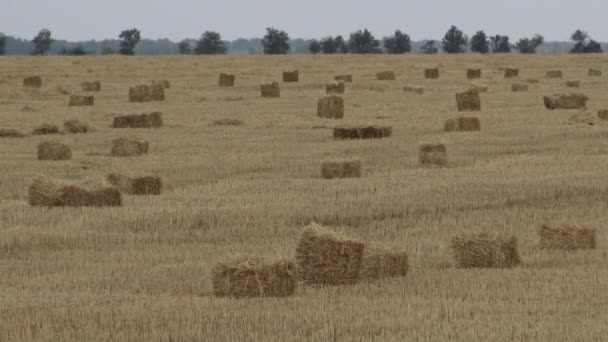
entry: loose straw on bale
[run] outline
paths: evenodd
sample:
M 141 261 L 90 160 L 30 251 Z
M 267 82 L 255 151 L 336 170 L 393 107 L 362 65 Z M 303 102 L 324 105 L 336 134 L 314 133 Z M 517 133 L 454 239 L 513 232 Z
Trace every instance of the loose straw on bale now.
M 141 175 L 131 176 L 113 173 L 106 177 L 107 181 L 122 193 L 133 195 L 160 195 L 162 190 L 162 180 L 160 176 L 154 175 Z
M 322 163 L 321 172 L 321 177 L 325 179 L 344 178 L 356 178 L 361 177 L 361 162 L 357 160 L 352 160 L 350 161 L 328 161 Z
M 558 226 L 552 225 L 543 225 L 538 231 L 540 238 L 540 244 L 541 248 L 546 249 L 571 250 L 584 249 L 596 249 L 596 229 L 574 225 L 562 225 Z
M 33 182 L 28 191 L 28 200 L 30 205 L 35 206 L 58 207 L 83 207 L 92 206 L 96 207 L 111 206 L 122 206 L 122 199 L 119 191 L 99 180 L 88 180 L 77 183 L 63 180 L 54 179 L 43 176 L 38 176 Z
M 458 268 L 511 268 L 520 264 L 520 260 L 517 249 L 517 238 L 514 236 L 480 234 L 476 235 L 459 235 L 452 238 L 451 245 L 455 266 Z

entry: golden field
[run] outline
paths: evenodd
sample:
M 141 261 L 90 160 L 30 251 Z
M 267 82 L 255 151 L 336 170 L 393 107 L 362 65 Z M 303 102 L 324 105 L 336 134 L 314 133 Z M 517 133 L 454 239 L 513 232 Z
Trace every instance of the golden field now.
M 44 123 L 59 125 L 74 117 L 94 127 L 95 133 L 53 136 L 72 147 L 71 161 L 37 161 L 36 146 L 45 136 L 0 140 L 0 341 L 32 340 L 291 341 L 411 341 L 415 340 L 500 341 L 602 341 L 608 333 L 608 125 L 565 124 L 576 111 L 548 111 L 543 104 L 543 95 L 573 91 L 564 85 L 566 80 L 581 80 L 581 88 L 573 90 L 589 95 L 588 112 L 608 108 L 608 77 L 587 77 L 588 68 L 608 68 L 608 58 L 604 55 L 380 56 L 71 57 L 4 57 L 0 59 L 0 128 L 14 128 L 27 132 Z M 218 261 L 235 256 L 258 256 L 272 259 L 293 258 L 300 228 L 313 220 L 376 246 L 403 249 L 409 253 L 410 271 L 407 276 L 348 287 L 299 288 L 293 297 L 278 299 L 221 299 L 213 297 L 210 282 L 211 268 Z M 121 171 L 149 172 L 163 176 L 163 195 L 146 197 L 124 196 L 122 208 L 38 208 L 27 205 L 28 187 L 37 174 L 69 179 L 96 177 Z M 516 235 L 523 265 L 507 270 L 464 270 L 453 268 L 449 243 L 454 234 L 498 231 Z M 540 250 L 537 229 L 544 223 L 574 223 L 597 228 L 597 250 L 566 252 Z M 482 79 L 473 81 L 490 89 L 481 95 L 482 112 L 470 114 L 481 118 L 481 132 L 444 133 L 444 121 L 457 116 L 455 94 L 470 87 L 466 68 L 482 67 Z M 317 118 L 317 101 L 334 75 L 352 73 L 355 82 L 346 85 L 344 120 Z M 337 141 L 332 138 L 333 125 L 354 123 L 392 125 L 393 136 L 380 140 Z M 128 103 L 128 86 L 164 79 L 172 82 L 165 102 Z M 110 129 L 113 115 L 153 112 L 162 111 L 165 126 L 157 129 Z M 361 159 L 362 178 L 324 181 L 320 176 L 321 162 L 336 159 Z M 131 137 L 149 140 L 150 152 L 144 157 L 122 158 L 108 156 L 112 138 Z M 418 146 L 427 142 L 444 142 L 448 151 L 448 167 L 419 167 Z M 68 96 L 58 90 L 81 95 L 80 82 L 95 80 L 103 84 L 93 107 L 68 107 Z M 281 99 L 260 99 L 259 84 L 281 80 L 281 71 L 300 70 L 300 83 L 281 84 Z M 541 80 L 526 92 L 511 92 L 511 84 L 531 77 Z M 217 87 L 219 72 L 236 73 L 235 88 Z M 42 75 L 42 89 L 23 89 L 23 77 Z M 424 67 L 440 66 L 440 80 L 424 80 Z M 519 80 L 503 79 L 503 67 L 520 67 Z M 397 81 L 376 81 L 376 72 L 395 70 Z M 213 121 L 226 118 L 242 120 L 243 126 L 214 126 Z M 562 69 L 564 79 L 545 79 L 546 70 Z M 423 95 L 402 92 L 405 85 L 424 87 Z

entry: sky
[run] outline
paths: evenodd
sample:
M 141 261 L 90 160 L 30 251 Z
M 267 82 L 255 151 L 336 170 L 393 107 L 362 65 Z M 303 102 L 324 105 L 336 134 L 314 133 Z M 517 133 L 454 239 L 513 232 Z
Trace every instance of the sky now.
M 451 25 L 456 25 L 470 36 L 480 29 L 489 34 L 508 34 L 513 40 L 538 33 L 543 35 L 547 41 L 568 40 L 573 31 L 580 28 L 588 32 L 595 40 L 608 41 L 608 26 L 605 19 L 608 12 L 608 0 L 427 0 L 423 1 L 393 0 L 308 0 L 304 1 L 284 0 L 116 0 L 0 0 L 3 5 L 0 11 L 0 32 L 29 40 L 42 28 L 51 29 L 54 38 L 73 41 L 82 40 L 116 38 L 122 30 L 135 27 L 141 30 L 143 38 L 168 38 L 175 41 L 187 38 L 197 38 L 206 30 L 218 31 L 225 40 L 261 37 L 269 25 L 284 30 L 293 38 L 316 38 L 340 34 L 344 36 L 359 29 L 368 28 L 377 38 L 389 35 L 398 29 L 409 34 L 413 40 L 440 39 Z

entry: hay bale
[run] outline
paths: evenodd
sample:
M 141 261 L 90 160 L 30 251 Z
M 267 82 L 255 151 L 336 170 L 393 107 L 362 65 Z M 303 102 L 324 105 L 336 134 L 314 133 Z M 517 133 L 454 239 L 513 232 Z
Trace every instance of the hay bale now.
M 222 119 L 214 121 L 213 125 L 218 126 L 238 126 L 243 125 L 243 122 L 237 119 L 233 119 L 227 118 L 226 119 Z
M 376 74 L 378 80 L 394 80 L 396 79 L 395 74 L 393 71 L 383 71 Z
M 392 277 L 405 277 L 409 268 L 408 257 L 407 253 L 403 251 L 393 251 L 375 248 L 365 248 L 361 266 L 360 279 L 373 280 Z
M 32 133 L 34 135 L 40 135 L 55 134 L 59 134 L 59 129 L 57 126 L 46 123 L 42 125 L 35 128 L 34 129 Z
M 129 98 L 130 102 L 141 102 L 139 103 L 151 101 L 150 100 L 150 87 L 147 85 L 136 85 L 138 86 L 130 87 L 129 90 Z
M 410 86 L 404 86 L 403 89 L 404 92 L 410 92 L 414 94 L 422 95 L 424 93 L 424 89 L 422 87 Z
M 481 69 L 468 69 L 467 72 L 467 79 L 477 79 L 481 78 L 481 73 L 482 73 Z
M 337 83 L 331 83 L 326 85 L 326 93 L 329 94 L 344 94 L 345 90 L 345 83 L 343 82 L 339 82 Z
M 477 91 L 479 93 L 484 93 L 488 91 L 488 86 L 476 84 L 472 83 L 474 84 L 471 84 L 471 88 L 470 89 Z
M 295 71 L 291 71 L 283 72 L 283 82 L 289 83 L 292 82 L 299 82 L 299 71 L 297 70 L 293 70 Z
M 570 117 L 566 123 L 567 124 L 583 124 L 591 126 L 596 125 L 598 120 L 594 115 L 589 112 L 585 111 L 582 111 L 575 114 L 571 117 Z
M 298 285 L 296 265 L 290 261 L 269 262 L 263 259 L 257 258 L 241 258 L 231 262 L 220 262 L 212 269 L 212 282 L 214 295 L 220 297 L 232 297 L 236 298 L 257 297 L 284 297 L 293 295 Z
M 480 119 L 476 117 L 460 117 L 456 118 L 447 120 L 444 126 L 445 131 L 451 132 L 456 131 L 480 131 L 481 129 Z
M 321 168 L 321 177 L 325 179 L 346 178 L 357 178 L 361 177 L 361 162 L 358 160 L 352 160 L 350 161 L 331 161 L 323 162 Z
M 162 190 L 162 180 L 160 176 L 152 175 L 125 175 L 113 173 L 107 176 L 106 180 L 122 193 L 133 195 L 160 195 Z
M 86 207 L 91 206 L 95 207 L 114 206 L 122 206 L 122 200 L 120 192 L 101 181 L 97 180 L 90 180 L 77 183 L 45 177 L 37 177 L 33 182 L 28 191 L 28 200 L 30 205 L 35 206 L 58 207 Z
M 218 84 L 220 87 L 233 87 L 235 83 L 235 75 L 230 74 L 220 73 L 219 77 Z
M 571 88 L 579 88 L 580 86 L 580 81 L 566 81 L 565 86 Z
M 348 74 L 349 75 L 338 75 L 334 77 L 334 79 L 335 81 L 339 81 L 347 83 L 352 83 L 353 80 L 352 75 Z
M 153 79 L 152 84 L 158 84 L 162 85 L 165 89 L 169 89 L 171 86 L 169 81 L 167 80 L 154 80 Z
M 459 235 L 452 238 L 451 247 L 453 254 L 454 263 L 457 268 L 511 268 L 516 266 L 521 263 L 517 249 L 517 239 L 515 236 L 497 235 L 490 235 L 482 233 L 475 235 Z
M 437 67 L 435 68 L 429 68 L 425 69 L 424 74 L 426 79 L 438 79 L 439 77 L 439 68 Z
M 113 156 L 125 157 L 132 156 L 136 156 L 143 155 L 148 153 L 149 145 L 148 141 L 140 141 L 124 138 L 117 138 L 112 141 L 112 146 L 110 154 Z
M 158 112 L 151 112 L 153 113 L 134 115 L 130 115 L 120 116 L 114 117 L 112 128 L 158 128 L 163 126 L 162 113 Z
M 588 72 L 588 76 L 591 77 L 601 77 L 602 75 L 602 70 L 590 68 Z
M 548 78 L 562 78 L 563 76 L 562 71 L 560 70 L 549 70 L 551 71 L 547 71 L 546 76 Z
M 458 111 L 481 111 L 481 101 L 478 93 L 475 89 L 471 89 L 464 92 L 456 94 L 457 107 Z
M 94 104 L 94 96 L 71 95 L 70 97 L 68 106 L 93 106 Z
M 42 86 L 42 80 L 40 76 L 30 76 L 32 77 L 28 77 L 23 80 L 23 86 L 26 88 L 41 88 Z
M 266 98 L 276 98 L 280 97 L 280 87 L 278 82 L 272 82 L 274 83 L 266 84 L 262 84 L 261 87 L 261 97 Z
M 81 83 L 82 90 L 85 91 L 97 92 L 101 91 L 101 85 L 100 81 L 93 81 L 91 82 L 85 82 Z
M 445 145 L 441 143 L 435 143 L 431 144 L 424 144 L 420 146 L 419 151 L 419 161 L 421 165 L 434 165 L 443 166 L 447 164 L 447 150 Z
M 519 69 L 513 68 L 506 68 L 505 71 L 504 77 L 507 78 L 514 78 L 519 76 Z
M 526 92 L 530 89 L 529 88 L 528 84 L 518 83 L 513 83 L 511 88 L 512 92 Z
M 532 78 L 529 78 L 524 81 L 525 82 L 531 84 L 536 84 L 540 82 L 540 80 Z
M 319 117 L 336 119 L 340 119 L 344 117 L 344 102 L 343 98 L 333 95 L 331 96 L 325 97 L 318 100 L 317 113 Z
M 311 224 L 303 228 L 301 236 L 296 249 L 296 262 L 299 274 L 299 278 L 304 284 L 316 286 L 327 285 L 337 286 L 342 285 L 352 285 L 359 281 L 362 260 L 365 247 L 364 243 L 346 238 L 315 223 Z
M 545 107 L 550 110 L 563 109 L 563 110 L 578 109 L 586 109 L 586 102 L 588 101 L 588 97 L 583 94 L 571 93 L 569 94 L 556 94 L 552 96 L 545 96 L 544 101 Z
M 545 249 L 572 250 L 583 249 L 596 249 L 596 230 L 592 228 L 584 227 L 576 225 L 562 225 L 558 226 L 550 225 L 543 225 L 538 231 L 540 238 L 540 248 Z
M 66 132 L 74 134 L 78 134 L 90 132 L 90 128 L 87 124 L 83 123 L 76 119 L 72 119 L 64 122 L 63 125 Z
M 599 110 L 597 114 L 598 118 L 602 120 L 608 120 L 608 110 Z
M 38 160 L 48 160 L 52 161 L 69 160 L 71 159 L 71 149 L 68 145 L 55 141 L 43 141 L 38 144 L 37 150 L 37 154 Z
M 376 139 L 388 137 L 392 135 L 392 127 L 386 126 L 338 126 L 333 128 L 333 135 L 335 139 Z
M 20 138 L 25 137 L 25 134 L 15 129 L 1 129 L 0 127 L 0 138 Z
M 156 83 L 158 84 L 153 84 L 149 87 L 150 91 L 150 101 L 165 101 L 165 88 L 163 84 L 160 84 Z

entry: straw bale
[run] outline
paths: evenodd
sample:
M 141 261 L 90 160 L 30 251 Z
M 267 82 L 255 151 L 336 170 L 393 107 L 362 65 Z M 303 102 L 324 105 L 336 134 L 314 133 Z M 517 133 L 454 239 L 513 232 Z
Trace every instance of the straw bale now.
M 544 224 L 538 231 L 540 238 L 540 244 L 541 248 L 546 249 L 570 250 L 585 249 L 596 249 L 596 229 L 575 225 L 550 225 Z
M 30 76 L 32 77 L 28 77 L 23 80 L 23 86 L 27 88 L 41 88 L 42 86 L 42 78 L 39 76 Z
M 348 74 L 349 75 L 338 75 L 334 77 L 335 82 L 336 81 L 339 81 L 347 83 L 352 83 L 353 79 L 352 75 Z
M 505 71 L 504 77 L 507 78 L 514 78 L 519 76 L 519 69 L 513 68 L 506 68 Z
M 471 89 L 461 93 L 456 94 L 457 107 L 458 111 L 481 111 L 481 101 L 478 93 L 475 89 Z
M 602 120 L 608 120 L 608 110 L 604 110 L 599 110 L 597 114 L 598 118 Z
M 100 81 L 93 81 L 89 82 L 85 82 L 81 83 L 82 90 L 84 91 L 88 91 L 97 92 L 101 91 L 101 85 Z
M 345 83 L 343 82 L 339 82 L 337 83 L 331 83 L 326 85 L 326 93 L 329 94 L 344 94 L 345 90 Z
M 565 82 L 566 87 L 573 88 L 579 88 L 580 86 L 580 81 L 578 81 L 570 80 Z
M 518 83 L 513 83 L 511 88 L 512 92 L 526 92 L 529 90 L 529 86 L 528 84 Z
M 424 89 L 422 87 L 412 86 L 404 86 L 403 89 L 404 92 L 410 92 L 414 94 L 422 95 L 424 93 Z
M 283 82 L 289 83 L 292 82 L 299 82 L 299 71 L 297 70 L 293 70 L 295 71 L 291 71 L 283 72 Z
M 0 138 L 20 138 L 25 137 L 25 134 L 15 129 L 6 129 L 0 128 Z
M 151 84 L 161 84 L 165 89 L 169 89 L 171 86 L 169 81 L 167 80 L 155 80 L 151 82 L 153 83 Z
M 134 115 L 130 115 L 120 116 L 114 117 L 112 128 L 158 128 L 163 126 L 162 113 L 158 112 L 151 112 L 153 113 Z
M 218 126 L 239 126 L 243 125 L 243 122 L 237 119 L 225 118 L 226 119 L 221 119 L 214 121 L 213 125 Z
M 525 80 L 525 82 L 531 84 L 535 84 L 540 83 L 540 80 L 539 79 L 529 78 Z
M 425 68 L 424 74 L 426 79 L 438 79 L 439 77 L 439 68 L 427 68 L 426 70 Z
M 480 131 L 481 129 L 480 119 L 477 117 L 457 117 L 459 118 L 448 119 L 444 126 L 445 131 L 451 132 L 454 131 Z
M 562 71 L 560 70 L 549 70 L 551 71 L 547 71 L 546 76 L 548 78 L 562 78 L 563 76 Z
M 294 294 L 298 284 L 296 265 L 291 261 L 284 260 L 275 262 L 271 262 L 258 258 L 240 258 L 234 261 L 218 263 L 213 269 L 212 276 L 213 292 L 215 296 L 222 297 L 246 298 L 255 297 L 286 297 Z
M 218 84 L 221 87 L 234 87 L 236 78 L 235 75 L 231 74 L 220 73 L 219 77 Z
M 117 138 L 112 141 L 112 146 L 110 154 L 113 156 L 125 157 L 143 155 L 148 153 L 149 145 L 148 141 L 139 141 L 126 138 Z
M 94 104 L 94 96 L 93 96 L 72 95 L 71 94 L 69 101 L 69 106 L 93 106 Z
M 499 235 L 498 234 L 490 235 L 482 233 L 477 235 L 459 235 L 452 238 L 451 247 L 453 254 L 454 263 L 457 268 L 511 268 L 516 266 L 521 263 L 517 248 L 517 239 L 515 236 Z
M 106 180 L 122 193 L 133 195 L 160 195 L 162 190 L 162 180 L 160 176 L 154 175 L 127 175 L 112 173 L 107 176 Z
M 419 160 L 420 164 L 425 165 L 436 165 L 443 166 L 447 164 L 447 150 L 445 145 L 440 143 L 435 143 L 433 144 L 424 144 L 420 146 L 419 153 Z
M 477 79 L 481 78 L 482 70 L 480 69 L 468 69 L 467 72 L 467 79 Z
M 28 201 L 30 205 L 35 206 L 58 207 L 83 207 L 92 206 L 96 207 L 111 206 L 122 206 L 122 200 L 120 192 L 98 179 L 94 179 L 77 182 L 55 179 L 43 176 L 35 178 L 28 192 Z
M 583 94 L 571 93 L 569 94 L 556 94 L 552 96 L 545 96 L 544 101 L 545 107 L 550 110 L 561 109 L 567 110 L 574 109 L 586 109 L 586 102 L 588 101 L 588 97 Z
M 360 274 L 360 279 L 373 280 L 391 277 L 405 277 L 409 268 L 408 257 L 407 253 L 403 251 L 396 251 L 374 248 L 366 248 L 364 251 Z
M 588 76 L 591 77 L 598 77 L 602 76 L 602 70 L 598 69 L 596 69 L 590 68 L 588 72 Z
M 376 139 L 381 138 L 388 137 L 392 135 L 392 127 L 386 126 L 338 126 L 334 128 L 333 133 L 334 138 L 339 139 Z
M 261 97 L 266 98 L 276 98 L 280 97 L 280 87 L 278 82 L 272 82 L 274 83 L 266 84 L 262 84 L 261 87 Z
M 393 71 L 383 71 L 376 74 L 378 80 L 394 80 L 396 79 L 395 74 Z
M 147 85 L 137 85 L 137 86 L 129 88 L 129 98 L 130 102 L 146 102 L 150 101 L 150 87 Z
M 153 84 L 149 87 L 150 91 L 150 101 L 165 101 L 165 88 L 163 84 L 156 83 L 158 84 Z
M 333 95 L 331 96 L 325 97 L 318 100 L 317 113 L 319 117 L 336 119 L 340 119 L 344 117 L 344 102 L 343 98 Z
M 322 178 L 326 179 L 343 178 L 356 178 L 361 177 L 361 162 L 358 160 L 351 160 L 347 161 L 332 161 L 322 162 L 321 173 Z
M 42 125 L 37 127 L 33 130 L 32 134 L 37 135 L 58 134 L 60 129 L 56 126 L 45 123 L 45 124 Z
M 38 160 L 49 160 L 53 161 L 66 160 L 71 160 L 71 149 L 68 145 L 55 141 L 43 141 L 38 144 L 37 150 L 37 154 Z
M 76 119 L 72 119 L 64 122 L 63 125 L 66 132 L 74 134 L 85 133 L 90 132 L 90 128 L 87 124 L 83 123 Z

